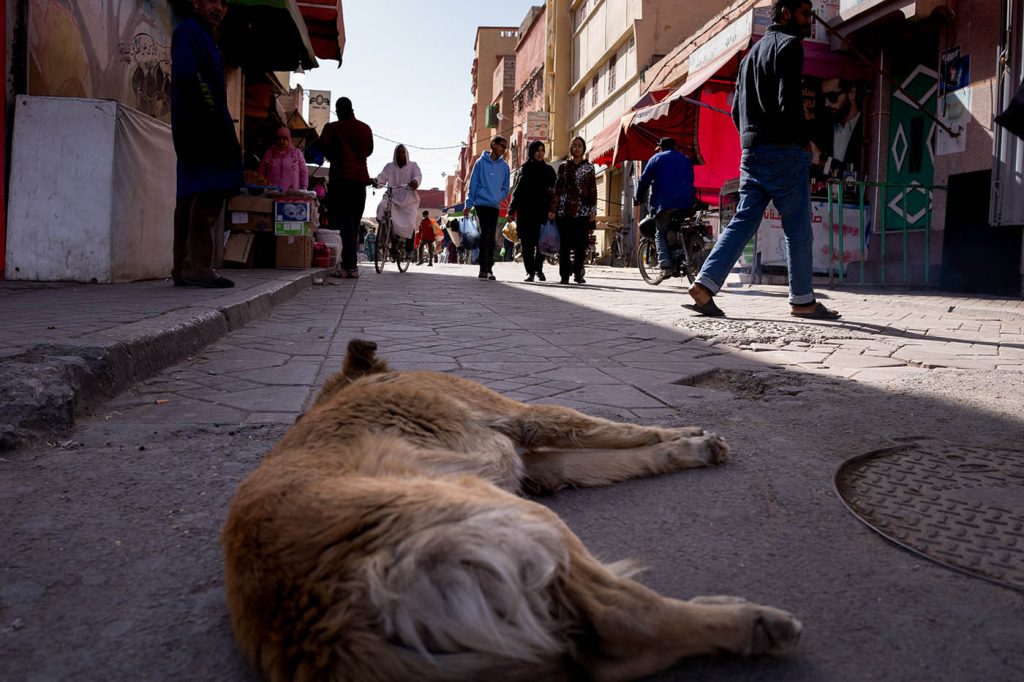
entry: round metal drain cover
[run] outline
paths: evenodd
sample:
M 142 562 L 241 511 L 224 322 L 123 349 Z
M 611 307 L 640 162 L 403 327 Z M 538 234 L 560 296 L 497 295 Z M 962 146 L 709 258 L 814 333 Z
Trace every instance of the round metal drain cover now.
M 916 440 L 905 445 L 869 453 L 846 461 L 836 474 L 836 487 L 849 509 L 870 527 L 895 543 L 934 561 L 986 580 L 1024 591 L 1024 453 L 1018 451 L 981 449 L 928 440 Z

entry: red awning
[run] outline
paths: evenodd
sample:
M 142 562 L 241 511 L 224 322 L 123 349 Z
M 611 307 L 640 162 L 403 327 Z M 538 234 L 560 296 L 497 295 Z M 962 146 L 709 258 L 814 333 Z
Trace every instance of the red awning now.
M 624 121 L 629 114 L 614 121 L 597 133 L 589 147 L 591 151 L 590 158 L 593 163 L 601 165 L 608 165 L 612 163 L 615 155 L 615 151 L 619 138 L 621 129 Z M 657 103 L 672 93 L 670 89 L 650 91 L 634 104 L 630 111 L 634 112 Z
M 698 137 L 698 126 L 700 105 L 687 98 L 678 97 L 631 113 L 624 117 L 614 155 L 613 162 L 618 163 L 629 160 L 647 161 L 654 153 L 658 140 L 663 137 L 671 137 L 676 141 L 677 149 L 691 158 L 695 164 L 703 163 L 699 148 Z
M 622 122 L 621 118 L 615 120 L 599 132 L 597 134 L 589 146 L 591 151 L 590 158 L 592 163 L 602 165 L 607 165 L 612 162 Z
M 299 9 L 305 22 L 314 53 L 318 58 L 335 60 L 341 63 L 346 40 L 345 35 L 342 7 L 342 0 L 298 0 Z

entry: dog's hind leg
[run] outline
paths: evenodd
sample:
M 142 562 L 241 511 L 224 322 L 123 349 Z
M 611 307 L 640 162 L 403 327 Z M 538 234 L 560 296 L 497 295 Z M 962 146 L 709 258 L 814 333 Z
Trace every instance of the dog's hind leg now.
M 640 678 L 662 670 L 689 656 L 725 653 L 751 655 L 783 653 L 798 643 L 803 626 L 790 613 L 731 597 L 710 597 L 684 601 L 663 597 L 629 578 L 618 576 L 591 556 L 577 539 L 567 529 L 570 539 L 570 573 L 563 584 L 566 597 L 587 627 L 578 649 L 580 662 L 593 680 L 623 680 Z

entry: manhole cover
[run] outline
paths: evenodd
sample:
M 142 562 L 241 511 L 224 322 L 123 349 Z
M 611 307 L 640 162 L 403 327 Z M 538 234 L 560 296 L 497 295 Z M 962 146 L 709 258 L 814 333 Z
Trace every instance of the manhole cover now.
M 836 474 L 837 490 L 851 511 L 869 526 L 890 540 L 929 559 L 972 575 L 1019 590 L 1024 590 L 1024 453 L 1017 451 L 980 449 L 921 439 L 898 447 L 872 452 L 845 462 Z

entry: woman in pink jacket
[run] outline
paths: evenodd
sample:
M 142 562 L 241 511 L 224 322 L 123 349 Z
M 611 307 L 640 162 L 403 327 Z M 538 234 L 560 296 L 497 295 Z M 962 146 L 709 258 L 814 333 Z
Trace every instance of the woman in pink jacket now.
M 259 168 L 259 173 L 268 180 L 269 184 L 280 188 L 285 191 L 293 189 L 306 190 L 308 182 L 308 171 L 303 154 L 300 150 L 293 146 L 290 131 L 287 127 L 282 127 L 277 130 L 275 143 L 266 151 Z

